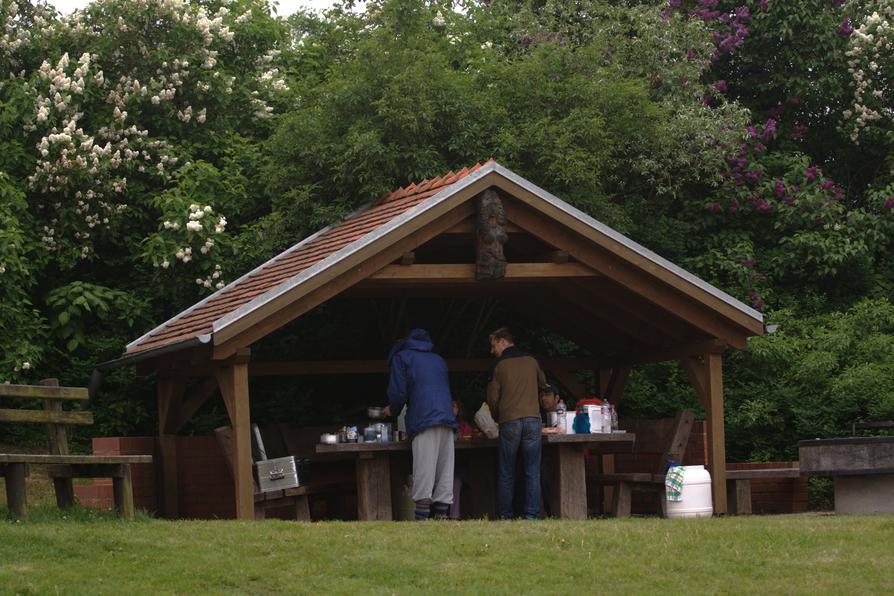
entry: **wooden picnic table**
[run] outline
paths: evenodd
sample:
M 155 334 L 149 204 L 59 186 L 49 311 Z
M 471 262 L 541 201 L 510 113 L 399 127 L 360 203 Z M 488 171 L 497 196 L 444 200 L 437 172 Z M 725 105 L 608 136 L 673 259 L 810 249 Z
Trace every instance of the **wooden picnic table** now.
M 612 433 L 608 434 L 543 434 L 544 453 L 553 462 L 551 482 L 553 514 L 562 519 L 585 519 L 587 515 L 585 465 L 585 450 L 595 454 L 631 452 L 636 436 L 631 433 Z M 393 520 L 392 496 L 391 455 L 411 452 L 410 441 L 384 443 L 368 442 L 358 443 L 320 444 L 316 446 L 316 453 L 352 455 L 356 457 L 358 516 L 360 520 Z M 495 495 L 496 465 L 496 453 L 499 443 L 499 439 L 473 438 L 457 440 L 455 446 L 458 451 L 481 450 L 470 459 L 473 490 L 476 486 L 480 494 L 485 492 L 492 503 Z

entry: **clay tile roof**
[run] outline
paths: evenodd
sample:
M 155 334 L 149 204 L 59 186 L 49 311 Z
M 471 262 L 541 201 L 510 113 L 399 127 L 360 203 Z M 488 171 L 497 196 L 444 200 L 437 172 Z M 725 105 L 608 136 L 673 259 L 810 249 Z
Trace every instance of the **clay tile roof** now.
M 125 353 L 132 354 L 184 341 L 211 333 L 214 322 L 235 311 L 255 298 L 269 291 L 353 242 L 362 238 L 443 189 L 482 167 L 482 163 L 475 166 L 399 188 L 371 205 L 349 216 L 342 222 L 320 231 L 281 253 L 128 345 Z

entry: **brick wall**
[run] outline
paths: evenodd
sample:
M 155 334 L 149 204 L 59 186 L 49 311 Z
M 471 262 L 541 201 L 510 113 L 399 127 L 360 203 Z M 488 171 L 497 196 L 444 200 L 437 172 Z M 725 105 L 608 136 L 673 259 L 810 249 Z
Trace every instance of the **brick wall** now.
M 108 437 L 106 438 L 92 438 L 93 455 L 154 455 L 155 445 L 155 437 Z M 135 508 L 154 512 L 157 508 L 155 492 L 156 473 L 154 464 L 133 464 L 131 468 Z M 112 479 L 94 479 L 92 484 L 74 484 L 75 496 L 81 505 L 109 509 L 113 507 Z
M 207 519 L 235 517 L 235 501 L 233 481 L 214 436 L 177 437 L 179 509 L 181 517 Z M 157 462 L 156 439 L 152 437 L 93 438 L 93 452 L 97 455 L 115 455 L 148 454 L 156 457 L 156 463 L 133 465 L 132 472 L 135 506 L 150 512 L 157 511 L 156 482 Z M 110 479 L 95 479 L 92 484 L 75 484 L 75 496 L 82 505 L 103 508 L 113 507 L 112 485 Z
M 179 507 L 180 517 L 187 518 L 212 519 L 216 518 L 231 519 L 235 517 L 235 490 L 233 480 L 217 442 L 214 436 L 177 437 Z

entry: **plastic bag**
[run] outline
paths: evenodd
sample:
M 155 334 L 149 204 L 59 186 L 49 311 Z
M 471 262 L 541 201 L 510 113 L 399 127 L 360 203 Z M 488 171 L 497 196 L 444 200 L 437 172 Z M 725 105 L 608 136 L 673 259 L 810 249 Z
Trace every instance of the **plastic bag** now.
M 484 433 L 486 437 L 493 439 L 499 437 L 499 428 L 492 415 L 489 407 L 485 401 L 475 414 L 473 420 L 480 430 Z

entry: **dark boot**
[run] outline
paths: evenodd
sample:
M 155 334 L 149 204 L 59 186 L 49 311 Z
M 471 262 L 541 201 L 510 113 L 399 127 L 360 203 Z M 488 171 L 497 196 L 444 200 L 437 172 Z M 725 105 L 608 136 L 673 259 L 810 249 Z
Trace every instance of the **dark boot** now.
M 432 517 L 437 520 L 449 519 L 450 504 L 439 502 L 433 502 L 431 509 Z
M 431 516 L 432 503 L 430 499 L 423 499 L 415 502 L 415 521 L 421 521 L 428 520 Z

